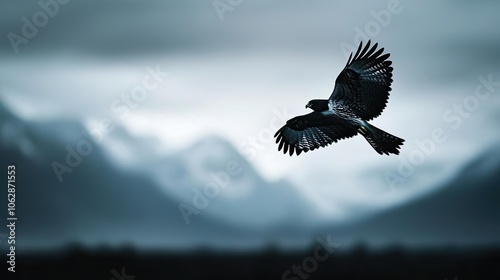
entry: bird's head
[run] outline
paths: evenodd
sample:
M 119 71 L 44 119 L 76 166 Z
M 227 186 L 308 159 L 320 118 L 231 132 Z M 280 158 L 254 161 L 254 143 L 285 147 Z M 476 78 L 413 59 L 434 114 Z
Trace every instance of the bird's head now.
M 305 107 L 306 109 L 309 108 L 315 111 L 324 111 L 328 110 L 328 100 L 313 99 L 308 102 Z

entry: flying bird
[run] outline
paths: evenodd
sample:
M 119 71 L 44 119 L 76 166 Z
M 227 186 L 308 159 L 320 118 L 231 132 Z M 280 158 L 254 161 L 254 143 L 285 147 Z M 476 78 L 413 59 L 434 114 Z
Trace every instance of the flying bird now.
M 388 133 L 367 122 L 379 116 L 385 108 L 391 89 L 393 67 L 391 67 L 392 62 L 388 60 L 390 53 L 383 54 L 384 48 L 378 49 L 378 43 L 370 48 L 370 40 L 363 49 L 362 41 L 355 54 L 351 53 L 346 65 L 337 78 L 333 91 L 329 99 L 314 99 L 308 102 L 305 107 L 314 110 L 311 113 L 293 118 L 287 121 L 285 125 L 277 131 L 274 136 L 279 144 L 278 151 L 283 150 L 285 155 L 288 151 L 291 157 L 294 152 L 298 155 L 321 147 L 325 147 L 339 140 L 353 137 L 360 133 L 379 154 L 399 154 L 399 149 L 405 140 Z

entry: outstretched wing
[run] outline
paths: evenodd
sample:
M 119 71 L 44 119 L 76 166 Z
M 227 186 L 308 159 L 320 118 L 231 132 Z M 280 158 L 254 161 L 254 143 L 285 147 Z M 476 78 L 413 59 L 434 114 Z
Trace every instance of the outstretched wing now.
M 279 144 L 278 150 L 283 149 L 285 155 L 288 151 L 291 157 L 294 152 L 298 155 L 303 152 L 311 151 L 320 147 L 324 147 L 332 143 L 345 138 L 349 138 L 356 135 L 357 132 L 343 124 L 341 120 L 335 116 L 332 112 L 327 111 L 325 112 L 313 112 L 306 115 L 298 116 L 289 120 L 282 128 L 278 130 L 274 136 Z
M 349 59 L 345 67 L 336 80 L 333 92 L 329 99 L 336 101 L 340 101 L 347 105 L 360 117 L 368 121 L 380 115 L 385 107 L 388 99 L 391 88 L 393 68 L 391 66 L 392 62 L 386 59 L 391 55 L 388 53 L 382 55 L 384 48 L 377 50 L 378 43 L 371 48 L 369 40 L 367 44 L 363 49 L 361 42 L 354 56 L 350 55 Z

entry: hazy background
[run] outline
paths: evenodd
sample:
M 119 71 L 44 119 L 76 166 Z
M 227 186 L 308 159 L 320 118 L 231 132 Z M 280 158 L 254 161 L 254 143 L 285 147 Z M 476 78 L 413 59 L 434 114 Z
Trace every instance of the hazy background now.
M 487 1 L 476 4 L 465 1 L 242 1 L 233 6 L 224 1 L 74 1 L 49 7 L 49 17 L 40 4 L 2 0 L 0 10 L 0 143 L 2 168 L 16 163 L 17 187 L 18 249 L 59 248 L 69 244 L 121 246 L 128 243 L 138 248 L 190 249 L 204 247 L 233 250 L 253 250 L 273 244 L 285 249 L 309 246 L 317 236 L 328 235 L 347 247 L 360 241 L 375 247 L 396 244 L 408 246 L 470 246 L 500 244 L 500 192 L 497 187 L 500 168 L 499 85 L 479 88 L 486 98 L 478 99 L 474 92 L 487 80 L 500 81 L 500 61 L 499 2 Z M 271 135 L 291 117 L 308 112 L 303 108 L 309 99 L 328 97 L 350 51 L 362 40 L 377 42 L 392 54 L 394 81 L 387 109 L 371 123 L 406 140 L 399 156 L 379 156 L 361 136 L 294 158 L 279 152 Z M 215 177 L 228 183 L 218 193 L 202 202 L 209 205 L 199 210 L 192 203 L 206 187 L 221 184 Z M 73 167 L 67 165 L 68 149 L 75 150 L 85 141 L 93 149 Z M 139 100 L 125 101 L 146 79 L 154 85 Z M 443 142 L 430 144 L 428 153 L 423 153 L 418 143 L 429 143 L 438 128 Z M 70 169 L 59 180 L 54 168 L 54 161 Z M 186 220 L 179 209 L 188 205 L 196 212 Z M 41 22 L 36 32 L 25 26 L 27 22 Z M 107 134 L 99 127 L 104 120 L 113 128 Z M 239 173 L 225 176 L 229 165 Z M 99 138 L 89 142 L 89 133 Z M 167 74 L 150 74 L 156 69 Z

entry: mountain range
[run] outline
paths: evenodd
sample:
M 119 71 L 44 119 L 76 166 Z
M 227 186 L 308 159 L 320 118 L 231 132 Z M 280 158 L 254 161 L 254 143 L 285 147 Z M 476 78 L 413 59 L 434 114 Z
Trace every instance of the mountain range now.
M 438 187 L 436 191 L 397 207 L 389 209 L 348 225 L 330 230 L 331 234 L 340 241 L 352 242 L 369 240 L 370 245 L 378 245 L 403 244 L 407 246 L 444 246 L 460 244 L 468 246 L 478 246 L 499 245 L 500 239 L 500 146 L 495 146 L 486 151 L 464 166 L 458 174 L 443 186 Z
M 226 140 L 212 136 L 203 139 L 184 150 L 156 158 L 143 159 L 138 165 L 117 164 L 106 150 L 107 140 L 109 144 L 138 143 L 136 147 L 129 147 L 137 154 L 146 148 L 140 145 L 141 140 L 133 141 L 128 133 L 119 127 L 98 145 L 85 136 L 86 128 L 76 120 L 26 121 L 13 114 L 4 106 L 0 106 L 1 166 L 16 164 L 16 213 L 19 218 L 17 236 L 22 241 L 19 248 L 58 247 L 74 243 L 97 245 L 183 248 L 195 246 L 246 247 L 263 245 L 270 232 L 289 232 L 296 237 L 307 231 L 301 229 L 314 222 L 315 213 L 314 206 L 304 201 L 298 189 L 286 182 L 265 182 L 251 166 Z M 235 164 L 240 173 L 229 177 L 229 183 L 217 183 L 224 180 L 228 163 Z M 207 190 L 207 185 L 217 186 L 219 193 L 214 196 Z M 84 142 L 91 145 L 91 150 L 87 156 Z M 180 209 L 182 204 L 183 211 L 191 213 L 186 220 Z M 75 165 L 77 156 L 81 158 L 80 163 Z
M 470 163 L 451 180 L 433 192 L 405 203 L 345 224 L 335 224 L 319 217 L 317 208 L 301 193 L 300 189 L 285 180 L 270 182 L 264 180 L 230 143 L 217 136 L 208 136 L 181 150 L 159 155 L 151 152 L 154 141 L 132 135 L 118 125 L 100 144 L 87 137 L 87 128 L 78 120 L 25 120 L 0 103 L 0 136 L 1 166 L 16 164 L 16 196 L 17 236 L 20 249 L 59 248 L 75 243 L 90 246 L 133 246 L 139 248 L 156 248 L 187 249 L 200 247 L 253 249 L 277 243 L 285 247 L 311 244 L 318 235 L 329 234 L 338 242 L 345 244 L 361 242 L 376 246 L 396 244 L 408 246 L 423 246 L 458 245 L 463 246 L 500 244 L 500 190 L 497 183 L 500 179 L 500 146 L 493 147 Z M 132 161 L 117 160 L 109 150 L 110 144 L 131 154 Z M 67 170 L 58 176 L 53 163 L 58 162 L 58 171 Z

